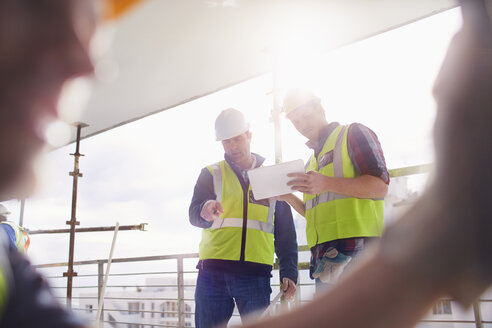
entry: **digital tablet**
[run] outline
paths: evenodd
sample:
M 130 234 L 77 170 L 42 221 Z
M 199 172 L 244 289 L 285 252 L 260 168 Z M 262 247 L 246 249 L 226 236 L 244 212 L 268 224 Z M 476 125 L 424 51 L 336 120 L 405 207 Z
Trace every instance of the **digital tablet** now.
M 304 173 L 304 167 L 303 160 L 299 159 L 274 165 L 259 167 L 248 171 L 248 175 L 252 189 L 254 198 L 258 200 L 277 196 L 292 193 L 291 187 L 286 185 L 292 178 L 286 175 L 290 173 Z

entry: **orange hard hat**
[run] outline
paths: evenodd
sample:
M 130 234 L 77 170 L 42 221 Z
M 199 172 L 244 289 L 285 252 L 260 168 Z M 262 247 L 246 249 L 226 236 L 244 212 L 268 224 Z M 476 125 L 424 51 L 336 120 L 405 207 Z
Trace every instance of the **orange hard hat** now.
M 119 17 L 126 12 L 135 5 L 140 2 L 142 2 L 142 0 L 107 0 L 105 1 L 104 2 L 104 18 L 109 20 L 118 18 Z

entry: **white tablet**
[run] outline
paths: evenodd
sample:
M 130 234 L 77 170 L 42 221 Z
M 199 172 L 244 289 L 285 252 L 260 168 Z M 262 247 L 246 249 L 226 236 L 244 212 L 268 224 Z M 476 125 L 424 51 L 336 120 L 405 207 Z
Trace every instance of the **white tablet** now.
M 292 178 L 286 175 L 290 173 L 304 173 L 304 167 L 303 160 L 299 159 L 270 166 L 265 166 L 253 169 L 248 171 L 248 175 L 253 193 L 255 199 L 259 200 L 263 199 L 291 193 L 293 192 L 287 184 Z

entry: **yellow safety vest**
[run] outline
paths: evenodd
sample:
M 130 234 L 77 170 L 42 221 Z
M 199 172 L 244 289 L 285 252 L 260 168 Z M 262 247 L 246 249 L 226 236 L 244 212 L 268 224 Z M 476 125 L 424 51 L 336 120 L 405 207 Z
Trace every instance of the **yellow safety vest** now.
M 6 224 L 12 227 L 15 233 L 16 240 L 16 244 L 17 248 L 21 253 L 26 254 L 29 244 L 29 237 L 23 228 L 9 221 L 2 221 L 0 224 Z
M 9 280 L 11 283 L 12 276 L 10 264 L 7 253 L 5 250 L 4 245 L 0 245 L 0 316 L 3 316 L 8 303 L 9 297 Z
M 331 192 L 312 195 L 304 194 L 306 213 L 305 217 L 307 221 L 306 230 L 307 241 L 310 248 L 318 244 L 334 240 L 355 237 L 369 237 L 380 236 L 384 227 L 384 199 L 362 199 Z M 327 139 L 321 151 L 317 157 L 313 154 L 306 168 L 306 172 L 315 171 L 330 177 L 356 178 L 357 174 L 349 155 L 347 144 L 348 126 L 338 125 Z
M 267 200 L 262 204 L 255 202 L 249 185 L 247 194 L 245 194 L 235 173 L 225 160 L 207 167 L 213 177 L 214 190 L 217 201 L 221 202 L 224 212 L 219 219 L 214 220 L 211 227 L 203 230 L 199 250 L 199 256 L 201 260 L 210 259 L 216 259 L 240 261 L 245 261 L 273 265 L 274 253 L 274 214 L 276 201 L 272 199 Z M 247 227 L 244 236 L 243 227 Z M 244 244 L 244 249 L 242 254 L 242 244 Z M 243 234 L 245 239 L 243 243 Z
M 7 305 L 8 299 L 8 284 L 6 276 L 4 272 L 4 269 L 0 267 L 0 316 L 2 316 L 4 312 Z

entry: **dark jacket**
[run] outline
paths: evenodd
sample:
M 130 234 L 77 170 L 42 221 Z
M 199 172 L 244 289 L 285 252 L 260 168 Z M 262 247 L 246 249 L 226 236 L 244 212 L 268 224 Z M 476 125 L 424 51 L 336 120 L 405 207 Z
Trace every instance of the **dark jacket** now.
M 298 272 L 297 268 L 298 260 L 296 233 L 291 210 L 288 204 L 281 201 L 277 201 L 275 210 L 274 239 L 275 251 L 279 261 L 280 280 L 285 276 L 297 283 Z M 197 227 L 208 228 L 213 224 L 203 219 L 200 215 L 204 203 L 209 200 L 215 200 L 216 197 L 213 186 L 213 177 L 207 168 L 203 168 L 198 178 L 189 210 L 190 223 Z M 264 264 L 242 261 L 236 261 L 212 259 L 199 261 L 197 268 L 200 269 L 220 271 L 231 273 L 237 273 L 257 275 L 271 275 L 272 266 Z M 236 165 L 225 155 L 225 159 L 234 171 L 243 189 L 247 192 L 249 185 L 249 181 L 243 179 L 240 168 Z M 257 154 L 253 154 L 256 158 L 256 167 L 261 165 L 265 159 Z

